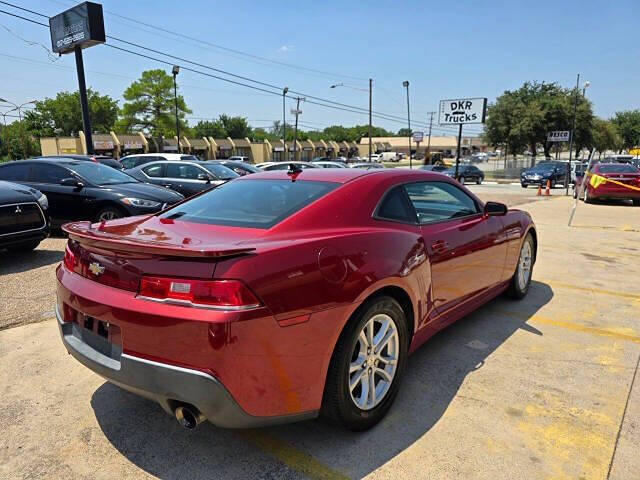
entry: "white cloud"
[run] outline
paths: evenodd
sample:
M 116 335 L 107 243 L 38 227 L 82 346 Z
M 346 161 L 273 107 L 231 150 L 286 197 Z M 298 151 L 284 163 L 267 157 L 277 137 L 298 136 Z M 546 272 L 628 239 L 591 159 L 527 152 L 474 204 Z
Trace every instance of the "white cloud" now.
M 278 50 L 279 52 L 284 53 L 289 52 L 294 50 L 296 48 L 292 45 L 282 45 Z

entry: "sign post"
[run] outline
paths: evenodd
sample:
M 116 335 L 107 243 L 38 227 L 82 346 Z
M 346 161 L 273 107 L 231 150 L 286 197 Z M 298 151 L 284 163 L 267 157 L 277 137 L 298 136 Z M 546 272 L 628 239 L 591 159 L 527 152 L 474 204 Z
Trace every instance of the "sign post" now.
M 550 131 L 547 136 L 547 142 L 554 142 L 556 145 L 556 160 L 558 160 L 558 154 L 559 146 L 561 142 L 570 142 L 571 146 L 571 131 Z M 566 191 L 565 194 L 568 195 L 568 185 L 571 169 L 571 154 L 570 156 L 570 160 L 565 169 L 565 187 Z
M 420 131 L 416 131 L 418 132 L 413 132 L 412 135 L 413 140 L 416 144 L 416 156 L 418 152 L 420 144 L 423 141 L 424 137 L 424 133 Z
M 459 166 L 461 151 L 462 128 L 463 124 L 481 124 L 485 122 L 487 102 L 487 98 L 470 98 L 464 99 L 441 100 L 439 111 L 439 125 L 459 125 L 455 171 L 454 178 L 459 179 Z
M 102 5 L 91 2 L 84 2 L 59 14 L 49 18 L 50 32 L 53 52 L 61 55 L 73 52 L 75 54 L 79 91 L 87 153 L 92 154 L 94 150 L 90 120 L 82 53 L 82 49 L 106 42 Z

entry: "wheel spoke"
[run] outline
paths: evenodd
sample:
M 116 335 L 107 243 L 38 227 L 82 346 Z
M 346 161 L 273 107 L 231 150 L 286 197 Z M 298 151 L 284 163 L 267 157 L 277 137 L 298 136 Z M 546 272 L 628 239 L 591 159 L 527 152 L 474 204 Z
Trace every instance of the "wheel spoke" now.
M 396 360 L 395 358 L 390 356 L 388 357 L 386 357 L 382 355 L 377 355 L 377 359 L 387 365 L 391 365 L 395 366 L 396 364 Z
M 376 404 L 376 395 L 375 380 L 375 376 L 373 370 L 369 370 L 368 380 L 369 382 L 369 393 L 370 405 L 373 406 Z
M 391 383 L 393 379 L 393 378 L 390 373 L 383 369 L 379 368 L 375 370 L 386 382 Z
M 367 324 L 366 329 L 367 347 L 372 348 L 374 347 L 373 336 L 374 338 L 374 323 L 372 318 Z
M 362 381 L 362 378 L 367 371 L 366 369 L 362 369 L 362 370 L 354 375 L 350 380 L 350 391 L 353 391 L 361 381 L 363 386 L 363 391 L 364 389 L 364 384 L 367 382 L 363 382 Z
M 385 334 L 389 331 L 391 321 L 386 319 L 382 322 L 381 321 L 381 326 L 378 332 L 375 336 L 373 340 L 374 344 L 374 348 L 377 350 L 380 343 L 384 338 Z
M 356 371 L 363 368 L 364 361 L 365 363 L 366 361 L 366 355 L 360 353 L 355 361 L 351 362 L 349 371 L 349 375 Z
M 391 329 L 387 333 L 384 338 L 380 341 L 376 347 L 375 353 L 378 354 L 382 351 L 389 342 L 396 334 L 395 330 Z

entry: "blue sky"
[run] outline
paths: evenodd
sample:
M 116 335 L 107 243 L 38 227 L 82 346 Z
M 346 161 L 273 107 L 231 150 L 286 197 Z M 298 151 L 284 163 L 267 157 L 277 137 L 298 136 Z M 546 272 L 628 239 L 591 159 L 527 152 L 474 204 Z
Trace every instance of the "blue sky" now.
M 554 81 L 566 86 L 574 86 L 577 72 L 592 84 L 587 91 L 597 115 L 607 117 L 620 110 L 640 108 L 640 37 L 638 33 L 640 1 L 429 1 L 333 1 L 315 2 L 185 1 L 181 2 L 104 0 L 106 32 L 111 35 L 220 69 L 345 104 L 367 107 L 368 93 L 350 88 L 328 88 L 335 82 L 366 89 L 369 76 L 374 79 L 374 110 L 405 118 L 406 100 L 402 80 L 410 80 L 412 121 L 427 124 L 427 111 L 436 110 L 440 98 L 488 97 L 490 101 L 505 90 L 519 87 L 525 80 Z M 59 91 L 77 89 L 73 55 L 67 55 L 53 62 L 41 44 L 50 49 L 48 29 L 0 14 L 0 96 L 16 103 L 53 96 Z M 183 70 L 178 77 L 180 89 L 192 111 L 189 122 L 193 125 L 200 118 L 214 118 L 222 113 L 245 116 L 253 126 L 268 126 L 283 115 L 280 97 L 258 92 Z M 95 89 L 122 101 L 121 93 L 144 69 L 171 68 L 100 45 L 84 52 L 87 83 Z M 302 103 L 303 128 L 321 128 L 334 124 L 366 124 L 367 116 Z M 77 3 L 66 0 L 13 0 L 17 4 L 51 16 Z M 269 60 L 256 59 L 162 32 L 112 14 L 137 20 L 214 44 Z M 374 119 L 374 124 L 396 131 L 405 124 Z M 281 62 L 326 73 L 285 66 L 270 61 Z M 434 127 L 435 134 L 449 133 L 448 128 Z M 468 126 L 469 134 L 480 130 L 479 126 Z M 287 104 L 287 121 L 292 121 L 289 111 L 293 104 Z M 0 9 L 16 11 L 0 3 Z

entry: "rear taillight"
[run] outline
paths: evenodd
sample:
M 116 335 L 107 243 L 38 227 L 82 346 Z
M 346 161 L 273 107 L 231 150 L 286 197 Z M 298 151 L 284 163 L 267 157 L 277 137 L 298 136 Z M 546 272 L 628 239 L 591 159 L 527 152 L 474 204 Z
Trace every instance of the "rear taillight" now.
M 199 307 L 227 309 L 245 309 L 258 307 L 260 303 L 255 296 L 243 282 L 236 280 L 201 280 L 143 276 L 140 281 L 139 296 L 154 300 Z
M 63 259 L 63 263 L 64 265 L 67 269 L 68 270 L 73 272 L 75 267 L 77 264 L 76 259 L 74 254 L 70 249 L 68 245 L 65 248 L 64 258 Z

